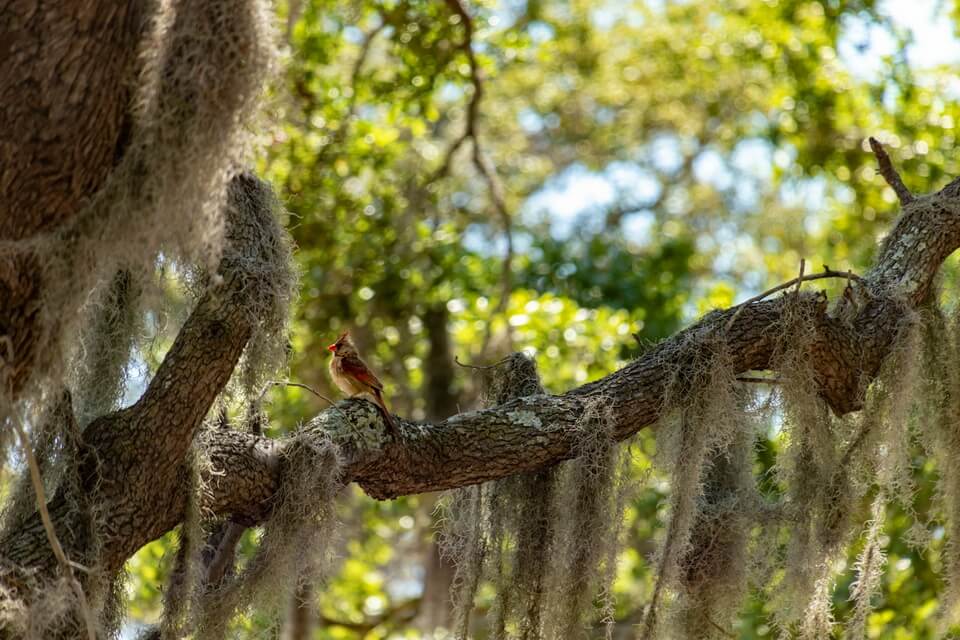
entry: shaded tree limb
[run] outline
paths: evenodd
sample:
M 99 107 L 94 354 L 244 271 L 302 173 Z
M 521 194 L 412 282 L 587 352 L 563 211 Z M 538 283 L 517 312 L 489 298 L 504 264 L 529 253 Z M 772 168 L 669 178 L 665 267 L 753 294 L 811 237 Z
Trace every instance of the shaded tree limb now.
M 118 4 L 101 0 L 79 0 L 74 2 L 45 5 L 35 2 L 4 3 L 0 8 L 0 24 L 4 25 L 3 50 L 8 63 L 0 79 L 0 95 L 17 98 L 0 101 L 0 122 L 6 134 L 0 144 L 0 241 L 24 242 L 63 226 L 79 214 L 88 198 L 103 186 L 129 141 L 129 104 L 141 62 L 136 50 L 146 29 L 154 1 L 140 0 Z M 34 377 L 43 333 L 36 310 L 49 284 L 42 281 L 39 256 L 28 250 L 0 253 L 0 344 L 0 391 L 15 399 Z
M 622 440 L 657 421 L 669 377 L 691 365 L 693 356 L 716 340 L 723 340 L 737 372 L 772 368 L 782 318 L 788 304 L 814 324 L 814 338 L 808 346 L 818 377 L 821 394 L 836 414 L 844 414 L 861 408 L 866 387 L 876 374 L 899 329 L 903 314 L 923 301 L 942 260 L 960 245 L 960 184 L 956 180 L 939 193 L 907 205 L 874 266 L 860 281 L 869 294 L 852 317 L 840 317 L 830 310 L 824 293 L 801 293 L 712 313 L 696 324 L 656 346 L 620 371 L 561 395 L 533 395 L 489 409 L 457 415 L 445 421 L 430 424 L 401 421 L 403 437 L 395 442 L 384 442 L 383 425 L 374 407 L 359 399 L 339 403 L 340 412 L 326 410 L 303 428 L 332 434 L 345 450 L 347 480 L 357 481 L 372 497 L 387 499 L 405 494 L 454 488 L 543 468 L 573 456 L 574 428 L 588 400 L 602 396 L 611 408 L 616 436 Z M 263 470 L 263 487 L 276 483 L 265 464 L 253 462 L 243 467 Z M 236 494 L 225 485 L 217 500 L 236 504 Z M 229 444 L 215 437 L 208 441 L 211 455 Z M 280 450 L 286 445 L 282 439 L 272 444 Z
M 785 313 L 802 314 L 815 336 L 806 346 L 818 376 L 820 393 L 836 414 L 860 409 L 867 384 L 875 377 L 902 324 L 904 314 L 924 302 L 942 260 L 960 246 L 960 179 L 935 194 L 913 200 L 905 209 L 861 284 L 868 294 L 861 303 L 842 298 L 831 311 L 824 293 L 801 292 L 708 314 L 702 320 L 652 348 L 618 372 L 560 395 L 531 394 L 482 411 L 463 413 L 433 424 L 400 420 L 402 437 L 389 440 L 380 411 L 366 400 L 350 399 L 322 412 L 300 430 L 296 438 L 333 438 L 340 446 L 344 462 L 342 481 L 356 481 L 369 495 L 380 499 L 459 487 L 545 468 L 576 455 L 577 426 L 587 405 L 601 397 L 611 414 L 615 438 L 622 440 L 657 421 L 670 380 L 690 375 L 699 358 L 722 342 L 737 373 L 773 367 Z M 178 479 L 202 419 L 232 371 L 252 330 L 248 280 L 268 257 L 256 254 L 257 223 L 236 214 L 240 211 L 256 220 L 264 210 L 250 206 L 233 208 L 231 242 L 250 251 L 245 260 L 225 258 L 222 284 L 213 286 L 198 303 L 145 394 L 136 405 L 96 420 L 83 436 L 101 462 L 99 494 L 102 504 L 103 566 L 117 568 L 142 545 L 176 526 L 184 517 L 187 496 Z M 284 476 L 283 454 L 295 438 L 272 440 L 259 435 L 229 430 L 204 430 L 195 444 L 207 463 L 204 512 L 254 525 L 269 518 L 272 499 Z M 55 566 L 38 517 L 1 542 L 5 563 L 48 570 Z M 55 496 L 49 505 L 53 522 L 69 517 L 62 498 Z M 252 178 L 242 178 L 236 198 L 250 197 L 259 188 Z M 83 548 L 82 539 L 64 540 L 65 549 Z
M 83 433 L 84 452 L 80 470 L 82 489 L 94 497 L 98 505 L 98 525 L 101 538 L 99 564 L 108 572 L 116 572 L 139 547 L 169 530 L 183 519 L 189 489 L 181 479 L 188 476 L 189 455 L 196 433 L 213 402 L 228 381 L 253 330 L 264 292 L 262 278 L 273 278 L 269 268 L 277 259 L 274 242 L 282 242 L 280 227 L 273 216 L 271 195 L 266 184 L 245 174 L 231 181 L 228 211 L 227 247 L 218 273 L 181 330 L 143 396 L 135 405 L 94 420 Z M 0 541 L 3 564 L 49 571 L 55 566 L 54 556 L 37 539 L 43 528 L 38 514 Z M 49 510 L 65 548 L 71 556 L 85 557 L 94 542 L 72 521 L 69 497 L 60 491 L 50 501 Z

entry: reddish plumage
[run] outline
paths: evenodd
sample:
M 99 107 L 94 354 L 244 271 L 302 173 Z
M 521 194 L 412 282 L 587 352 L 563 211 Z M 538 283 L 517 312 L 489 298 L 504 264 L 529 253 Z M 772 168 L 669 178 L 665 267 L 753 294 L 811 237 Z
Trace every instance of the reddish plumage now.
M 329 367 L 332 379 L 340 390 L 350 396 L 365 394 L 370 395 L 381 409 L 385 420 L 394 435 L 399 435 L 396 423 L 388 409 L 383 397 L 383 385 L 361 358 L 348 333 L 344 332 L 334 344 L 327 347 L 333 354 Z

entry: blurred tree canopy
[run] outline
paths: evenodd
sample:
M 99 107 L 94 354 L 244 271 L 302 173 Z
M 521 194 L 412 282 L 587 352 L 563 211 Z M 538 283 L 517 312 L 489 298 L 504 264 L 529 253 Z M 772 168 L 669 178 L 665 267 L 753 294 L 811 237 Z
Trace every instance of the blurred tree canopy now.
M 894 194 L 878 174 L 865 141 L 871 134 L 886 144 L 910 186 L 930 192 L 958 173 L 954 128 L 960 118 L 954 68 L 911 66 L 911 34 L 888 17 L 883 2 L 830 0 L 644 1 L 508 0 L 461 5 L 458 0 L 316 1 L 280 3 L 277 20 L 287 26 L 280 81 L 272 88 L 258 169 L 278 190 L 289 211 L 302 282 L 291 347 L 290 379 L 336 397 L 328 376 L 325 346 L 347 327 L 384 381 L 393 411 L 416 418 L 441 418 L 482 404 L 480 378 L 451 362 L 491 363 L 517 348 L 536 356 L 546 389 L 559 391 L 606 374 L 705 311 L 730 304 L 796 274 L 801 259 L 843 270 L 863 270 L 896 213 Z M 337 572 L 325 589 L 306 597 L 317 620 L 313 638 L 426 638 L 447 619 L 450 568 L 435 550 L 437 496 L 416 496 L 378 504 L 355 492 L 340 504 L 344 531 Z M 940 581 L 938 546 L 926 553 L 908 544 L 908 516 L 896 511 L 886 522 L 888 565 L 876 609 L 869 618 L 870 638 L 933 638 Z M 663 532 L 666 482 L 649 468 L 654 438 L 646 431 L 632 445 L 639 489 L 626 509 L 627 539 L 615 580 L 617 637 L 630 637 L 652 592 L 654 539 Z M 143 621 L 156 620 L 162 606 L 158 586 L 172 563 L 171 536 L 148 545 L 130 563 L 130 613 Z M 274 431 L 314 415 L 325 403 L 302 389 L 277 387 L 268 394 Z M 759 638 L 775 636 L 767 603 L 757 596 L 748 603 L 731 637 Z M 765 476 L 774 464 L 781 437 L 774 424 L 758 447 L 757 475 Z M 927 508 L 935 469 L 917 455 L 915 472 L 921 486 L 916 508 Z M 849 614 L 850 569 L 833 589 L 837 620 Z M 266 622 L 250 615 L 236 630 L 239 637 L 260 637 Z M 894 43 L 890 54 L 877 53 L 876 39 Z M 489 606 L 493 594 L 481 590 L 478 607 Z M 943 278 L 956 281 L 952 260 Z M 240 551 L 254 548 L 250 531 Z

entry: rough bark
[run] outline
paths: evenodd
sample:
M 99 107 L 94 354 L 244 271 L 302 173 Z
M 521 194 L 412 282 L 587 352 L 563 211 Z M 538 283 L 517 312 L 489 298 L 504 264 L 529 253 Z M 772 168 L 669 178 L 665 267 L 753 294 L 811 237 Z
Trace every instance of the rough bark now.
M 124 149 L 129 125 L 128 108 L 137 68 L 137 49 L 153 0 L 118 3 L 99 0 L 68 2 L 35 0 L 17 1 L 0 1 L 0 60 L 4 60 L 4 71 L 0 75 L 0 96 L 17 97 L 0 101 L 0 242 L 21 241 L 53 230 L 79 212 L 91 195 L 101 188 Z M 43 289 L 37 258 L 27 251 L 0 254 L 0 383 L 10 395 L 17 395 L 29 378 L 38 335 L 37 309 Z
M 254 284 L 263 266 L 274 259 L 263 255 L 266 233 L 278 229 L 269 205 L 267 187 L 254 177 L 240 176 L 231 183 L 227 238 L 228 245 L 218 275 L 197 304 L 141 399 L 132 406 L 97 419 L 82 433 L 85 453 L 81 466 L 81 490 L 94 496 L 98 509 L 98 531 L 101 545 L 97 565 L 110 574 L 120 569 L 127 558 L 146 543 L 176 526 L 183 518 L 189 487 L 190 452 L 196 433 L 213 402 L 228 381 L 252 331 L 255 318 L 250 297 L 263 294 Z M 231 469 L 230 491 L 238 491 L 248 479 L 241 501 L 232 504 L 229 491 L 220 495 L 228 500 L 218 506 L 240 516 L 250 507 L 251 519 L 261 520 L 266 512 L 249 501 L 256 494 L 267 500 L 276 488 L 263 483 L 265 468 L 274 477 L 275 456 L 258 452 L 271 450 L 273 445 L 248 433 L 230 432 L 238 435 L 222 442 L 210 455 L 211 470 Z M 5 566 L 51 571 L 56 564 L 48 546 L 42 542 L 43 528 L 36 515 L 0 543 Z M 87 558 L 92 542 L 75 520 L 78 516 L 68 497 L 60 493 L 52 498 L 50 508 L 61 541 L 72 558 Z M 216 477 L 209 479 L 212 487 L 223 486 Z M 264 469 L 249 464 L 260 459 Z
M 960 245 L 960 182 L 956 181 L 937 194 L 920 198 L 907 205 L 870 271 L 860 284 L 859 302 L 844 298 L 830 310 L 824 293 L 802 293 L 708 314 L 700 322 L 658 345 L 619 371 L 559 396 L 536 395 L 514 400 L 490 409 L 456 415 L 437 423 L 415 423 L 401 420 L 402 438 L 389 440 L 375 408 L 362 400 L 349 400 L 327 410 L 304 427 L 305 431 L 330 432 L 340 441 L 346 455 L 348 480 L 356 481 L 372 496 L 384 500 L 407 494 L 449 489 L 543 468 L 572 456 L 573 431 L 588 401 L 602 397 L 612 414 L 616 436 L 621 440 L 656 422 L 669 381 L 691 375 L 702 352 L 723 347 L 737 372 L 773 367 L 785 311 L 801 314 L 813 324 L 813 341 L 808 345 L 818 376 L 822 395 L 837 414 L 860 409 L 865 391 L 887 354 L 908 310 L 925 300 L 941 262 Z M 277 482 L 263 463 L 243 465 L 244 469 L 261 468 L 263 487 Z M 219 452 L 233 436 L 225 434 L 209 442 L 208 453 Z M 286 444 L 278 440 L 274 445 L 279 452 Z

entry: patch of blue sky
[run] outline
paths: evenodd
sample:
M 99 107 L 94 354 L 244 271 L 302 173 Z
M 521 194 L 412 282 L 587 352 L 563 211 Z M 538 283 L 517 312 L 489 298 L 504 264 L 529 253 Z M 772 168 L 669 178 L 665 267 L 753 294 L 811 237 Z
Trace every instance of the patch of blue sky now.
M 615 1 L 597 5 L 590 13 L 590 19 L 593 25 L 602 30 L 608 30 L 619 24 L 625 23 L 632 28 L 642 26 L 645 21 L 645 16 L 636 6 L 629 3 Z M 648 5 L 658 5 L 662 3 L 648 2 L 647 9 L 652 8 Z
M 772 180 L 773 174 L 772 168 L 774 159 L 774 152 L 772 146 L 768 141 L 758 138 L 749 138 L 741 141 L 734 147 L 730 162 L 733 168 L 740 173 L 765 182 Z
M 909 34 L 909 43 L 906 48 L 906 59 L 913 69 L 927 69 L 940 65 L 960 62 L 960 41 L 954 32 L 954 22 L 949 13 L 949 4 L 938 0 L 884 0 L 879 7 L 879 13 L 887 17 L 895 30 Z M 885 57 L 897 54 L 898 41 L 884 26 L 874 24 L 865 16 L 851 16 L 845 21 L 843 34 L 838 45 L 840 60 L 855 76 L 868 80 L 879 80 L 886 66 Z
M 653 138 L 646 151 L 649 157 L 649 159 L 658 170 L 665 173 L 674 173 L 678 171 L 683 164 L 683 158 L 680 141 L 677 136 L 670 134 L 662 134 Z
M 524 131 L 529 134 L 536 134 L 543 130 L 545 125 L 543 117 L 532 108 L 523 108 L 518 115 L 518 120 L 519 124 Z
M 452 82 L 446 82 L 439 88 L 438 96 L 441 101 L 450 103 L 453 102 L 458 102 L 462 100 L 464 95 L 464 88 Z
M 535 20 L 529 23 L 526 28 L 527 32 L 533 43 L 537 44 L 541 44 L 550 40 L 555 36 L 555 30 L 551 25 L 543 21 Z
M 693 175 L 698 182 L 710 185 L 720 191 L 725 191 L 733 185 L 734 177 L 724 157 L 713 149 L 707 149 L 697 156 L 693 164 Z
M 461 236 L 461 245 L 469 251 L 487 256 L 492 255 L 505 255 L 508 243 L 499 228 L 493 229 L 488 224 L 469 224 Z M 532 243 L 530 238 L 526 234 L 515 232 L 513 236 L 514 252 L 521 255 L 526 252 Z
M 551 234 L 559 238 L 569 237 L 575 229 L 598 219 L 590 214 L 602 211 L 615 205 L 628 207 L 636 206 L 638 213 L 627 217 L 633 231 L 637 232 L 646 229 L 648 237 L 652 219 L 644 221 L 643 206 L 659 197 L 661 186 L 652 173 L 633 163 L 623 162 L 613 162 L 601 171 L 593 171 L 581 164 L 574 164 L 557 176 L 548 180 L 543 188 L 530 197 L 524 204 L 521 213 L 524 221 L 533 224 L 548 218 Z
M 624 216 L 621 223 L 622 232 L 625 238 L 634 243 L 640 245 L 648 244 L 652 238 L 653 228 L 656 221 L 656 216 L 651 210 L 641 210 Z
M 350 25 L 343 28 L 342 35 L 345 40 L 353 44 L 361 44 L 366 37 L 364 33 L 359 27 Z

